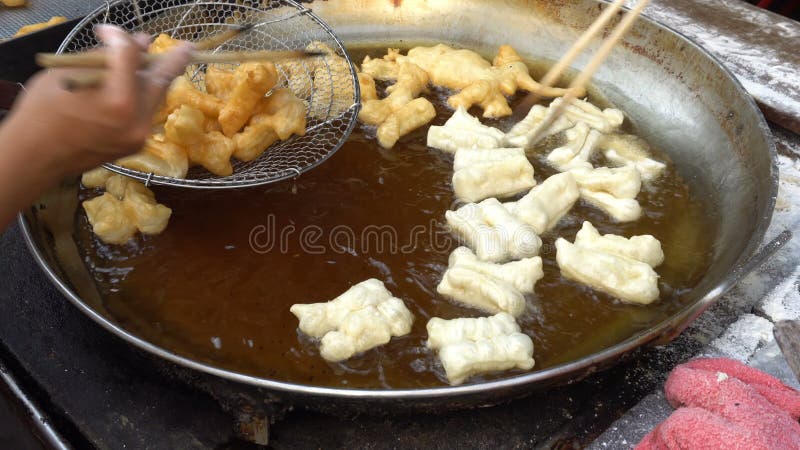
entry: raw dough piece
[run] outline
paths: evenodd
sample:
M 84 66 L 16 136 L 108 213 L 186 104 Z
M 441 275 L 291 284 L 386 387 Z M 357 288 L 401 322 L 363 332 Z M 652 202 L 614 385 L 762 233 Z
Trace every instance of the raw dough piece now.
M 659 295 L 658 284 L 658 276 L 651 266 L 644 262 L 627 257 L 587 248 L 570 243 L 562 238 L 558 238 L 555 243 L 557 252 L 556 259 L 563 276 L 615 297 L 626 303 L 649 304 L 658 299 Z
M 491 313 L 506 312 L 516 317 L 524 312 L 525 306 L 525 299 L 523 295 L 509 284 L 500 280 L 471 269 L 460 267 L 455 267 L 447 270 L 437 288 L 437 292 L 442 295 L 448 297 L 472 307 Z
M 478 118 L 472 116 L 463 108 L 458 108 L 452 116 L 447 120 L 443 126 L 433 126 L 429 127 L 427 138 L 427 146 L 435 148 L 450 153 L 454 153 L 460 149 L 473 149 L 477 148 L 490 149 L 502 147 L 504 136 L 503 132 L 495 128 L 483 125 Z
M 468 378 L 481 373 L 507 370 L 515 368 L 529 371 L 534 365 L 532 339 L 519 331 L 519 327 L 511 316 L 503 312 L 492 317 L 484 318 L 461 318 L 450 320 L 433 318 L 426 324 L 429 336 L 428 347 L 437 351 L 451 385 L 460 385 Z
M 565 172 L 548 177 L 543 183 L 535 187 L 528 193 L 516 202 L 507 202 L 502 205 L 523 222 L 529 225 L 540 235 L 553 228 L 558 222 L 572 207 L 579 197 L 578 185 L 570 172 Z
M 541 258 L 537 256 L 503 264 L 498 264 L 479 261 L 473 252 L 466 247 L 459 247 L 450 254 L 449 266 L 437 288 L 438 293 L 462 303 L 491 313 L 506 312 L 514 316 L 520 315 L 525 310 L 525 300 L 523 294 L 532 293 L 536 282 L 543 277 Z
M 470 269 L 503 281 L 509 284 L 522 293 L 527 294 L 533 293 L 536 282 L 543 277 L 542 264 L 541 258 L 537 256 L 503 264 L 499 264 L 480 261 L 474 253 L 467 247 L 457 247 L 451 254 L 448 263 L 449 267 L 462 267 Z
M 604 211 L 615 220 L 619 222 L 636 221 L 641 215 L 641 207 L 636 199 L 619 199 L 606 192 L 581 190 L 581 198 L 593 205 Z
M 577 182 L 581 198 L 604 211 L 616 221 L 623 222 L 637 220 L 641 215 L 641 207 L 636 199 L 641 187 L 641 181 L 639 173 L 634 166 L 630 165 L 617 168 L 575 169 L 570 171 Z
M 612 234 L 601 235 L 589 221 L 584 221 L 582 226 L 575 238 L 574 245 L 587 249 L 627 257 L 646 263 L 652 267 L 656 267 L 663 263 L 664 257 L 660 241 L 651 235 L 640 235 L 629 238 Z
M 501 312 L 489 317 L 471 318 L 459 318 L 447 320 L 436 317 L 430 319 L 426 326 L 428 333 L 427 347 L 433 350 L 439 350 L 444 347 L 466 341 L 477 341 L 491 338 L 495 336 L 509 334 L 521 331 L 514 317 L 507 313 Z
M 541 245 L 541 240 L 531 226 L 524 223 L 511 214 L 497 199 L 490 198 L 478 203 L 469 203 L 454 211 L 447 211 L 445 215 L 447 221 L 453 232 L 467 243 L 481 261 L 496 262 L 501 262 L 537 256 Z
M 624 122 L 624 114 L 620 110 L 612 108 L 607 108 L 602 110 L 587 101 L 576 99 L 565 109 L 564 116 L 572 122 L 577 123 L 584 123 L 593 129 L 605 134 L 615 130 Z M 562 98 L 557 98 L 552 101 L 549 107 L 551 109 L 557 108 L 562 102 Z
M 602 135 L 597 131 L 592 129 L 584 123 L 580 122 L 574 127 L 566 131 L 567 142 L 564 146 L 554 149 L 546 158 L 551 165 L 560 171 L 565 171 L 577 168 L 584 168 L 591 169 L 592 165 L 589 161 Z
M 461 149 L 456 154 L 454 162 L 453 186 L 457 199 L 468 202 L 476 202 L 491 197 L 502 198 L 512 196 L 529 189 L 536 184 L 533 167 L 526 157 L 523 149 Z
M 599 145 L 604 149 L 604 155 L 611 163 L 622 166 L 627 165 L 634 165 L 639 172 L 643 181 L 647 182 L 652 181 L 659 177 L 666 167 L 666 164 L 655 160 L 650 157 L 649 147 L 645 141 L 633 135 L 610 134 L 603 137 Z
M 521 156 L 525 156 L 524 150 L 520 148 L 498 148 L 476 149 L 459 149 L 455 154 L 453 162 L 453 169 L 455 173 L 475 165 L 482 164 L 496 163 L 504 160 Z
M 530 148 L 535 144 L 532 140 L 538 132 L 540 127 L 552 110 L 541 105 L 534 105 L 524 119 L 516 124 L 505 134 L 505 144 L 517 147 Z M 573 127 L 575 123 L 569 120 L 565 115 L 561 115 L 540 138 L 544 138 L 561 132 Z
M 635 167 L 631 166 L 622 166 L 624 167 L 612 168 L 603 167 L 591 169 L 574 169 L 570 171 L 577 183 L 580 189 L 607 192 L 618 198 L 634 198 L 639 194 L 641 187 L 641 179 Z
M 293 305 L 290 310 L 299 320 L 299 329 L 312 337 L 321 338 L 320 354 L 324 359 L 335 362 L 345 360 L 357 354 L 389 342 L 392 336 L 403 336 L 410 332 L 413 319 L 412 315 L 401 299 L 394 297 L 384 286 L 382 282 L 376 279 L 369 279 L 353 286 L 337 298 L 326 303 L 298 304 Z
M 612 108 L 601 110 L 587 101 L 575 99 L 564 112 L 550 127 L 547 131 L 541 135 L 540 139 L 556 134 L 571 128 L 577 124 L 581 124 L 600 133 L 608 133 L 618 128 L 624 120 L 624 115 L 620 110 Z M 540 105 L 534 105 L 524 119 L 516 124 L 512 128 L 506 135 L 506 144 L 530 149 L 535 144 L 532 140 L 545 120 L 562 102 L 562 98 L 557 98 L 547 107 Z M 565 164 L 573 157 L 578 154 L 582 143 L 572 143 L 577 138 L 586 140 L 586 132 L 581 129 L 579 134 L 567 137 L 570 142 L 570 151 L 561 156 L 559 160 L 553 162 L 557 168 L 561 164 Z M 588 161 L 593 147 L 588 153 L 583 161 Z

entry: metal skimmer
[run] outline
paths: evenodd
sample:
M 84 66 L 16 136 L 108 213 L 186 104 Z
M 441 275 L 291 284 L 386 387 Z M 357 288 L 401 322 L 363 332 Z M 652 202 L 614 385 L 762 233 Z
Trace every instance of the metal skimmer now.
M 93 32 L 94 25 L 103 23 L 114 24 L 132 32 L 146 32 L 154 37 L 161 33 L 166 33 L 177 39 L 196 41 L 229 29 L 237 24 L 255 24 L 253 29 L 219 46 L 215 51 L 318 49 L 322 46 L 332 49 L 337 56 L 313 58 L 304 60 L 276 62 L 280 77 L 278 84 L 291 89 L 297 97 L 305 101 L 307 108 L 306 134 L 275 143 L 255 161 L 245 162 L 233 160 L 234 174 L 226 177 L 216 176 L 199 167 L 191 168 L 186 178 L 174 178 L 129 169 L 113 164 L 104 164 L 107 169 L 149 184 L 196 188 L 230 188 L 260 185 L 295 177 L 325 161 L 345 142 L 354 127 L 360 106 L 360 94 L 355 69 L 341 42 L 327 25 L 310 10 L 291 0 L 221 0 L 216 1 L 184 0 L 118 0 L 108 2 L 90 14 L 75 27 L 60 46 L 58 53 L 85 51 L 100 45 Z M 205 65 L 187 67 L 187 72 L 199 89 L 204 89 Z

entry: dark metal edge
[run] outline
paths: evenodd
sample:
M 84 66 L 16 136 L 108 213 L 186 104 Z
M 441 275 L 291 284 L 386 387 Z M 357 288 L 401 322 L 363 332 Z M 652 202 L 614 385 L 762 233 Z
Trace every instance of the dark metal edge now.
M 47 415 L 38 407 L 34 400 L 27 395 L 17 382 L 15 378 L 7 367 L 0 361 L 0 379 L 7 387 L 10 392 L 24 409 L 28 416 L 26 422 L 32 425 L 35 430 L 35 435 L 52 449 L 63 450 L 68 450 L 72 448 L 65 438 L 55 429 Z

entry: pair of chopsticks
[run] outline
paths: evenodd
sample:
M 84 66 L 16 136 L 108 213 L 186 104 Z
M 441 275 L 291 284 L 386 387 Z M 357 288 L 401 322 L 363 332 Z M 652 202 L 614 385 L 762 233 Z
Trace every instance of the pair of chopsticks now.
M 298 50 L 226 52 L 215 53 L 208 51 L 252 28 L 254 25 L 242 25 L 215 35 L 195 43 L 195 50 L 190 64 L 236 63 L 250 61 L 271 61 L 324 56 L 325 52 Z M 102 83 L 104 75 L 103 69 L 108 66 L 107 55 L 102 51 L 65 54 L 41 53 L 36 55 L 37 64 L 45 68 L 88 68 L 97 70 L 80 75 L 68 77 L 63 80 L 64 86 L 69 90 L 76 90 L 97 87 Z M 164 54 L 146 54 L 142 59 L 142 66 L 146 67 L 164 57 Z
M 562 101 L 547 117 L 539 127 L 531 142 L 536 143 L 577 97 L 579 93 L 585 92 L 585 87 L 594 74 L 616 45 L 625 35 L 633 25 L 650 0 L 639 0 L 633 8 L 626 14 L 612 31 L 586 66 L 575 78 L 569 86 L 566 94 L 562 97 Z M 579 38 L 575 43 L 556 64 L 552 66 L 540 82 L 543 88 L 553 87 L 565 71 L 598 33 L 602 30 L 621 8 L 625 0 L 615 0 Z M 514 116 L 524 117 L 533 105 L 542 99 L 537 93 L 531 93 L 514 109 Z

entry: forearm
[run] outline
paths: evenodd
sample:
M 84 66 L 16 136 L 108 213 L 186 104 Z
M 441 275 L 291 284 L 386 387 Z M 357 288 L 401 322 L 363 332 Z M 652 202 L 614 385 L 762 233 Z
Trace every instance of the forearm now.
M 57 145 L 57 137 L 53 137 L 48 144 L 41 136 L 33 136 L 24 133 L 27 127 L 13 123 L 14 117 L 9 117 L 0 124 L 0 231 L 4 230 L 10 223 L 18 211 L 32 204 L 47 188 L 58 182 L 59 178 L 63 176 L 57 163 L 46 158 L 47 152 L 43 145 Z

